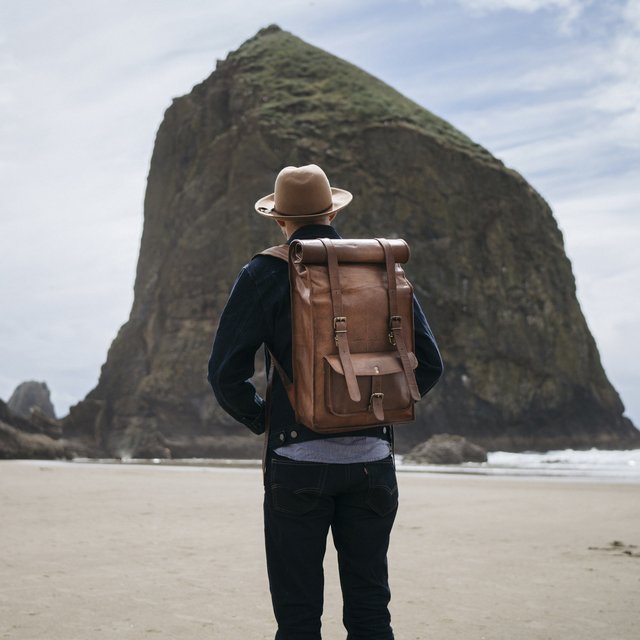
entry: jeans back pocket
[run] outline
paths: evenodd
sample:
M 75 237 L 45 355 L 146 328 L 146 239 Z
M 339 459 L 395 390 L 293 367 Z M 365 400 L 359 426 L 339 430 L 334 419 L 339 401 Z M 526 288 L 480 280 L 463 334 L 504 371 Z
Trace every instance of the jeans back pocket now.
M 277 511 L 298 515 L 302 515 L 311 511 L 317 506 L 324 487 L 326 475 L 326 465 L 321 463 L 310 463 L 293 461 L 284 461 L 272 459 L 270 463 L 270 478 L 269 487 L 273 508 Z

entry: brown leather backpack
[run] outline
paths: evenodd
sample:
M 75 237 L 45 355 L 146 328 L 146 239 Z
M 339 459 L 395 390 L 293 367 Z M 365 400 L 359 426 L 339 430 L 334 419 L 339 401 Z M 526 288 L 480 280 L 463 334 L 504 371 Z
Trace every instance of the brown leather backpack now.
M 275 256 L 288 262 L 291 293 L 293 384 L 271 353 L 272 360 L 283 382 L 298 422 L 317 432 L 330 434 L 367 428 L 378 425 L 413 421 L 415 417 L 414 404 L 420 397 L 414 371 L 417 365 L 414 349 L 413 290 L 400 265 L 408 262 L 410 251 L 405 240 L 367 239 L 353 240 L 313 239 L 301 240 L 267 249 L 262 254 Z

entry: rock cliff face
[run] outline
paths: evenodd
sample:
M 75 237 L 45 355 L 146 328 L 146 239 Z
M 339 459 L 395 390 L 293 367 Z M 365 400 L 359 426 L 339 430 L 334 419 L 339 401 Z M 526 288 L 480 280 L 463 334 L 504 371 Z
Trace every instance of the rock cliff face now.
M 623 414 L 623 404 L 604 373 L 596 346 L 576 300 L 575 283 L 559 230 L 548 205 L 522 177 L 456 129 L 361 70 L 272 26 L 243 44 L 187 95 L 173 100 L 157 133 L 144 204 L 144 225 L 131 314 L 113 342 L 96 388 L 64 419 L 64 437 L 84 437 L 116 455 L 198 455 L 225 441 L 226 453 L 257 455 L 260 443 L 219 409 L 206 382 L 206 365 L 218 317 L 239 268 L 259 249 L 281 241 L 275 225 L 254 214 L 254 200 L 272 191 L 275 174 L 285 165 L 321 164 L 333 184 L 354 192 L 354 203 L 337 218 L 337 228 L 344 237 L 405 237 L 413 248 L 407 269 L 442 349 L 446 370 L 443 380 L 420 408 L 417 423 L 396 429 L 401 452 L 439 432 L 459 433 L 488 448 L 622 447 L 638 445 L 638 432 Z

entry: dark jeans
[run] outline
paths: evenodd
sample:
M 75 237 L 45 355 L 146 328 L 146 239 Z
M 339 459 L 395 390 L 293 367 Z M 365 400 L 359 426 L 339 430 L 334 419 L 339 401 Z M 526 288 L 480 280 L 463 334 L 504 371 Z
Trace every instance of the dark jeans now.
M 390 534 L 398 506 L 398 494 L 395 470 L 392 458 L 370 463 L 332 464 L 292 461 L 270 452 L 265 481 L 264 515 L 267 567 L 274 611 L 278 626 L 276 640 L 320 640 L 324 579 L 322 566 L 329 527 L 338 553 L 339 572 L 343 598 L 343 622 L 348 633 L 347 640 L 393 640 L 388 607 L 390 593 L 388 584 L 387 555 Z

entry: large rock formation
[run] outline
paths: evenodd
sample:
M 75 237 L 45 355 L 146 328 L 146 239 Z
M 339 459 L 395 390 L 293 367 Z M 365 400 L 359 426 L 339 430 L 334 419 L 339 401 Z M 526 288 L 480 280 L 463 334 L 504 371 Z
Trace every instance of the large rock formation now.
M 471 442 L 462 436 L 440 433 L 432 436 L 425 442 L 415 446 L 404 456 L 403 462 L 418 464 L 459 464 L 465 462 L 486 462 L 488 458 L 485 449 Z
M 407 269 L 441 346 L 446 367 L 444 379 L 420 409 L 417 423 L 396 429 L 401 452 L 443 430 L 464 435 L 487 448 L 522 449 L 638 445 L 638 433 L 623 413 L 623 404 L 604 373 L 596 347 L 576 299 L 574 279 L 559 230 L 547 203 L 522 177 L 456 129 L 361 70 L 272 26 L 243 44 L 187 95 L 173 100 L 157 133 L 144 204 L 144 224 L 132 312 L 111 346 L 97 386 L 64 420 L 65 437 L 86 437 L 114 455 L 157 455 L 168 447 L 174 455 L 195 455 L 216 446 L 216 438 L 244 435 L 238 448 L 225 441 L 226 453 L 258 455 L 260 443 L 217 407 L 206 381 L 206 365 L 218 317 L 239 268 L 258 250 L 281 240 L 276 227 L 254 213 L 253 201 L 272 190 L 275 175 L 284 165 L 321 164 L 333 183 L 354 192 L 354 203 L 336 220 L 341 235 L 355 237 L 406 237 L 412 245 L 412 258 Z
M 54 420 L 56 419 L 54 408 L 50 398 L 50 391 L 46 382 L 26 381 L 18 385 L 12 394 L 7 404 L 9 408 L 14 414 L 29 419 L 32 410 L 35 406 L 47 417 Z

